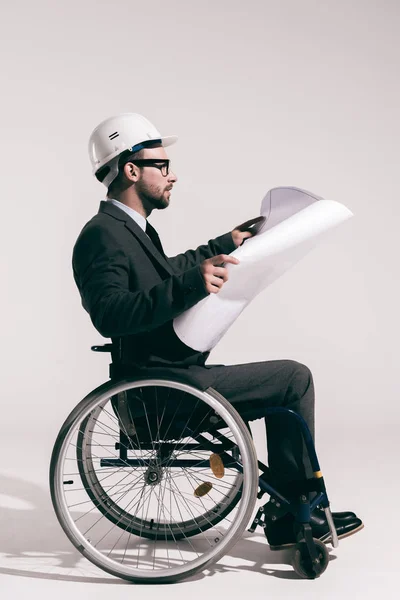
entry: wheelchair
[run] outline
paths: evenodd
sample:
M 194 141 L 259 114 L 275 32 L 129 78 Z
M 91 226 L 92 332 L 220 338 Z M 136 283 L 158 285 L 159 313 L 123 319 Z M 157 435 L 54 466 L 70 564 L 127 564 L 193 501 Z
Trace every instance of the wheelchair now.
M 249 424 L 252 415 L 240 415 L 226 399 L 210 387 L 204 391 L 186 376 L 170 378 L 167 372 L 151 379 L 122 367 L 114 343 L 90 348 L 98 352 L 111 352 L 110 379 L 92 391 L 74 408 L 61 427 L 52 452 L 49 477 L 52 503 L 59 522 L 68 538 L 84 557 L 110 574 L 137 583 L 172 583 L 191 576 L 216 562 L 232 548 L 246 530 L 253 532 L 258 527 L 265 528 L 268 519 L 274 520 L 290 512 L 295 516 L 292 567 L 301 578 L 312 579 L 319 577 L 329 565 L 329 554 L 325 544 L 312 536 L 309 516 L 316 506 L 323 507 L 330 530 L 330 543 L 337 548 L 338 540 L 322 475 L 309 429 L 300 415 L 287 408 L 266 408 L 266 414 L 282 412 L 297 420 L 307 448 L 314 474 L 298 492 L 296 501 L 290 500 L 272 486 L 268 467 L 257 459 Z M 270 495 L 270 501 L 259 507 L 253 519 L 256 502 L 265 494 Z M 317 492 L 310 502 L 309 491 Z

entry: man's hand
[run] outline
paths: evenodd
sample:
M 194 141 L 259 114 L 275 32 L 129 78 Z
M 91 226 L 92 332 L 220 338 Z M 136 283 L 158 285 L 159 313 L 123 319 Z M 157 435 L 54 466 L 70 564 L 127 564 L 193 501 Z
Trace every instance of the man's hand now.
M 202 262 L 200 266 L 206 289 L 208 293 L 218 293 L 222 288 L 224 284 L 228 279 L 228 270 L 223 265 L 227 263 L 235 264 L 239 264 L 240 261 L 236 258 L 229 255 L 222 254 L 213 257 Z
M 257 234 L 265 222 L 266 218 L 262 216 L 255 218 L 247 221 L 238 226 L 231 232 L 234 243 L 238 248 L 244 241 L 244 240 Z
M 254 235 L 250 232 L 246 231 L 240 231 L 239 229 L 235 229 L 231 232 L 233 240 L 233 241 L 237 247 L 241 246 L 241 245 L 244 241 L 246 239 L 253 236 Z

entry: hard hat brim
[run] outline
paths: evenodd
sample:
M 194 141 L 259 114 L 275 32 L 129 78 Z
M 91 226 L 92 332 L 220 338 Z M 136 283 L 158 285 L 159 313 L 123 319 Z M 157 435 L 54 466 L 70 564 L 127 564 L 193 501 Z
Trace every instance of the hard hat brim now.
M 178 140 L 178 136 L 174 135 L 172 136 L 163 137 L 161 138 L 162 144 L 163 146 L 167 146 L 171 145 L 177 141 Z

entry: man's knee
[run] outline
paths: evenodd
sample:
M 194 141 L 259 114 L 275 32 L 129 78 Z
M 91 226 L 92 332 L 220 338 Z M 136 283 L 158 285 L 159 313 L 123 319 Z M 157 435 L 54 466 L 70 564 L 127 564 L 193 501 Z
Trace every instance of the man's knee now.
M 292 373 L 291 378 L 290 385 L 296 388 L 296 391 L 302 395 L 306 393 L 311 385 L 313 385 L 313 378 L 311 370 L 304 364 L 293 360 L 290 361 L 290 364 Z

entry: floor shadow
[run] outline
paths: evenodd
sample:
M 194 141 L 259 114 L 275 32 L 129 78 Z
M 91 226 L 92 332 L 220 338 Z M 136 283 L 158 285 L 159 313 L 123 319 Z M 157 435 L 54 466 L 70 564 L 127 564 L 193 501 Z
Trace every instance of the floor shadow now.
M 74 547 L 64 533 L 55 515 L 48 490 L 35 483 L 0 474 L 0 493 L 15 500 L 14 504 L 22 508 L 0 507 L 1 548 L 0 555 L 0 574 L 14 575 L 21 577 L 118 585 L 130 585 L 130 582 L 109 575 L 85 559 Z M 262 532 L 252 534 L 245 532 L 241 540 L 226 555 L 227 559 L 245 560 L 245 563 L 232 566 L 224 563 L 225 557 L 221 558 L 217 564 L 207 567 L 204 571 L 186 579 L 182 583 L 187 583 L 222 573 L 236 571 L 245 571 L 258 572 L 283 579 L 299 579 L 298 575 L 293 571 L 275 569 L 270 566 L 291 564 L 291 552 L 287 550 L 283 551 L 271 551 Z M 331 556 L 331 560 L 337 557 Z

